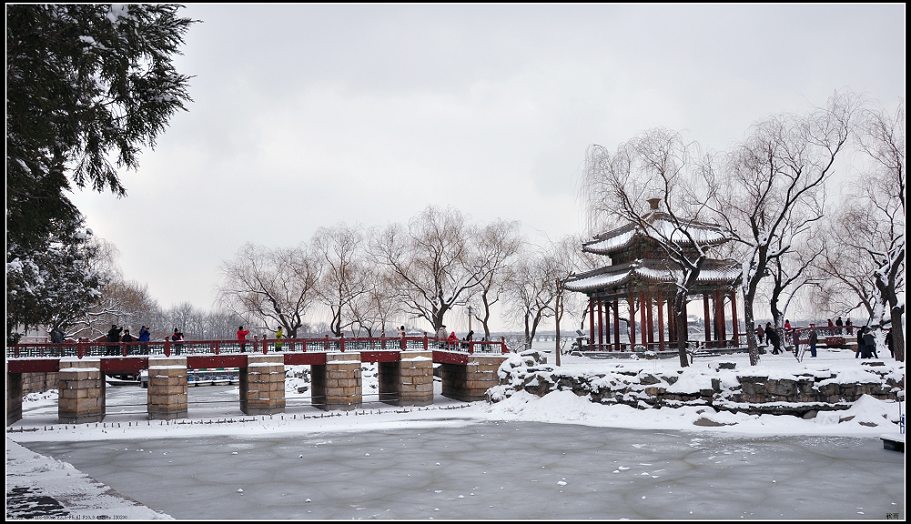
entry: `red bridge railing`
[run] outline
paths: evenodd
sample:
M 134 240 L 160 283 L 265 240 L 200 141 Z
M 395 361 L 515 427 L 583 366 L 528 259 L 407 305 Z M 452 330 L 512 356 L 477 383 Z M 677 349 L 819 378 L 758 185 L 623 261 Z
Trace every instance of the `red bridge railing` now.
M 253 353 L 267 354 L 271 352 L 331 352 L 362 351 L 441 350 L 472 354 L 500 354 L 509 352 L 504 341 L 462 341 L 451 345 L 444 339 L 424 337 L 332 337 L 284 339 L 253 339 L 242 342 L 235 340 L 204 340 L 129 342 L 108 342 L 104 341 L 49 343 L 26 343 L 6 346 L 6 359 L 25 358 L 50 358 L 98 356 L 123 357 L 157 355 L 173 356 L 186 355 L 211 355 Z

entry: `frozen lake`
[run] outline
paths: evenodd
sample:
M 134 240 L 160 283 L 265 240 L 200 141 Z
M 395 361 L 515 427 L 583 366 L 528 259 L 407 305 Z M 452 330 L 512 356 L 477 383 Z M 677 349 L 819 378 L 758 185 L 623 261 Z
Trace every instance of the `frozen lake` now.
M 621 519 L 883 519 L 892 512 L 904 516 L 904 454 L 884 450 L 879 439 L 836 437 L 749 437 L 697 433 L 613 429 L 571 425 L 522 422 L 471 422 L 451 419 L 434 428 L 251 437 L 170 438 L 145 440 L 26 442 L 26 448 L 66 461 L 125 496 L 179 519 Z

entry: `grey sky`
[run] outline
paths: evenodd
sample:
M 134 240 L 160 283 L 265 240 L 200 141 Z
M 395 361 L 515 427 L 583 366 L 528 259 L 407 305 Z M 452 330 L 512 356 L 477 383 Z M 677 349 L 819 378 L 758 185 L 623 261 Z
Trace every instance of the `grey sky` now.
M 176 115 L 155 149 L 142 154 L 140 171 L 123 174 L 127 198 L 81 191 L 73 198 L 97 234 L 118 245 L 124 277 L 146 283 L 164 308 L 185 301 L 209 310 L 221 279 L 220 266 L 247 240 L 272 247 L 297 245 L 322 225 L 403 223 L 428 205 L 456 207 L 479 224 L 501 217 L 522 222 L 531 241 L 583 231 L 582 205 L 577 196 L 586 147 L 595 142 L 612 148 L 651 126 L 672 128 L 712 150 L 726 149 L 744 136 L 750 124 L 775 112 L 805 112 L 824 103 L 834 89 L 855 91 L 892 110 L 905 92 L 905 5 L 331 5 L 188 5 L 182 14 L 203 21 L 190 27 L 177 69 L 191 75 L 189 112 Z

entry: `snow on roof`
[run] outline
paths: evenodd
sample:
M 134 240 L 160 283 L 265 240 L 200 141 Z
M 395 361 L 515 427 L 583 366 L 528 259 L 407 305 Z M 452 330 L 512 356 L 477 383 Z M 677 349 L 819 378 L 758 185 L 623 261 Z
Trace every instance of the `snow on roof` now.
M 645 219 L 651 226 L 643 228 L 638 225 L 628 224 L 597 236 L 595 240 L 583 244 L 583 251 L 607 255 L 611 254 L 627 247 L 637 237 L 645 237 L 657 239 L 668 239 L 675 243 L 681 244 L 690 243 L 689 237 L 663 212 L 649 214 Z M 680 224 L 695 242 L 704 245 L 723 243 L 729 239 L 717 225 L 695 221 Z
M 584 292 L 610 287 L 618 286 L 635 277 L 641 280 L 663 283 L 674 283 L 681 279 L 683 270 L 660 267 L 656 267 L 659 263 L 647 260 L 638 260 L 631 264 L 617 267 L 612 270 L 612 266 L 608 266 L 596 274 L 584 274 L 566 282 L 565 288 L 571 291 Z M 740 275 L 740 268 L 735 262 L 719 261 L 712 261 L 712 267 L 701 269 L 697 278 L 696 283 L 717 283 L 734 282 Z

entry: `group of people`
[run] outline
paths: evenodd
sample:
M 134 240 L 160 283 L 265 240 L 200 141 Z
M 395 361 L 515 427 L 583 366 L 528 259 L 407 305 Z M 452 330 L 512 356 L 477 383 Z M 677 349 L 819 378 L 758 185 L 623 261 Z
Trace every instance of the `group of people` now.
M 106 346 L 105 355 L 116 355 L 121 353 L 121 347 L 118 342 L 129 343 L 126 347 L 126 354 L 132 354 L 138 348 L 139 354 L 149 354 L 150 331 L 146 326 L 142 325 L 137 338 L 130 333 L 129 328 L 119 327 L 113 323 L 106 336 L 106 340 L 109 344 Z M 136 341 L 137 345 L 131 345 L 131 343 Z
M 879 358 L 876 349 L 876 344 L 871 328 L 864 326 L 857 331 L 857 348 L 855 358 Z M 772 346 L 771 354 L 781 354 L 785 352 L 781 349 L 781 339 L 778 332 L 773 328 L 771 322 L 767 322 L 764 329 L 760 326 L 756 326 L 756 335 L 758 342 L 762 345 L 764 337 L 767 344 Z M 829 318 L 826 326 L 836 334 L 841 334 L 845 329 L 849 334 L 853 334 L 853 325 L 850 318 L 844 323 L 840 315 L 834 322 Z M 792 327 L 790 321 L 786 319 L 783 327 L 785 336 L 790 337 L 795 355 L 799 355 L 800 345 L 800 336 L 798 331 Z M 810 354 L 813 359 L 817 356 L 818 335 L 815 323 L 810 323 L 807 338 Z M 894 351 L 891 327 L 886 334 L 886 344 L 894 359 Z

